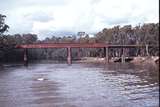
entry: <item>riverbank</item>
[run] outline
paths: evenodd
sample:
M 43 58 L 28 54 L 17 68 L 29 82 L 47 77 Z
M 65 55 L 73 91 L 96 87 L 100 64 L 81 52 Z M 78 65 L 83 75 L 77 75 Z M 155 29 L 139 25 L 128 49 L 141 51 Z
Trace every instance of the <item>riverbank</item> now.
M 159 65 L 159 57 L 157 56 L 151 56 L 143 57 L 137 56 L 139 57 L 134 57 L 133 59 L 128 62 L 131 63 L 138 65 L 147 65 L 145 64 Z M 93 57 L 82 57 L 84 58 L 80 58 L 82 59 L 75 62 L 79 62 L 82 63 L 80 62 L 87 63 L 105 63 L 105 58 Z M 118 58 L 113 58 L 109 60 L 109 62 L 113 62 L 112 63 L 116 61 L 117 59 Z
M 159 57 L 157 56 L 143 57 L 137 56 L 139 57 L 134 57 L 130 60 L 125 61 L 128 63 L 131 63 L 137 65 L 150 65 L 159 66 Z M 83 57 L 79 60 L 73 60 L 72 63 L 104 63 L 102 64 L 106 63 L 105 60 L 105 58 L 95 57 Z M 40 63 L 42 64 L 49 63 L 58 63 L 56 64 L 63 63 L 67 63 L 66 60 L 62 61 L 54 60 L 35 60 L 33 61 L 29 61 L 29 63 L 38 63 L 36 64 Z M 4 63 L 2 64 L 1 62 L 0 67 L 1 68 L 4 66 L 12 66 L 10 65 L 15 66 L 21 65 L 25 62 L 13 62 L 11 63 Z M 109 63 L 122 63 L 120 62 L 121 60 L 121 59 L 117 57 L 113 58 L 112 57 L 109 61 Z
M 159 65 L 159 57 L 157 56 L 152 56 L 142 57 L 138 56 L 140 57 L 134 57 L 134 58 L 131 62 L 131 63 L 138 64 L 155 64 Z

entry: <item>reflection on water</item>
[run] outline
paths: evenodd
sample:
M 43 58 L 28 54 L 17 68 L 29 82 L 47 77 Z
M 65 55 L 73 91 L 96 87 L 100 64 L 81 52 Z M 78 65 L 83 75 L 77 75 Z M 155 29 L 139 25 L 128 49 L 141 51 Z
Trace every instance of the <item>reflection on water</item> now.
M 159 97 L 159 80 L 157 68 L 153 67 L 146 67 L 138 66 L 131 64 L 120 64 L 110 64 L 105 66 L 101 64 L 72 64 L 72 66 L 68 66 L 67 64 L 32 64 L 28 67 L 18 66 L 10 66 L 4 67 L 4 69 L 0 71 L 0 107 L 158 107 L 159 105 L 158 101 Z

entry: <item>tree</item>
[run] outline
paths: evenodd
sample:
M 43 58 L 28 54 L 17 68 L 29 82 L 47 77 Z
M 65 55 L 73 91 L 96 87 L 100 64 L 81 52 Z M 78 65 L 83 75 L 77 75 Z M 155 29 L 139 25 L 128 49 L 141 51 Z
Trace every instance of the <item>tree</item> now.
M 9 27 L 6 23 L 5 25 L 5 20 L 6 16 L 1 14 L 0 15 L 0 35 L 2 35 L 6 30 L 7 32 Z
M 24 39 L 23 43 L 26 44 L 31 44 L 36 42 L 37 40 L 38 39 L 36 34 L 23 34 L 23 41 Z

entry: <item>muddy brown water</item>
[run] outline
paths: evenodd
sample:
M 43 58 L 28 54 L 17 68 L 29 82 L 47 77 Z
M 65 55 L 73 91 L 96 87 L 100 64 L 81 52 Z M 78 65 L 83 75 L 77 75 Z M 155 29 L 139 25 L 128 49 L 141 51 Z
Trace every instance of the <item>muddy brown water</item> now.
M 159 81 L 158 72 L 157 68 L 152 67 L 148 66 L 143 67 L 130 64 L 111 64 L 107 65 L 99 64 L 88 64 L 84 63 L 80 64 L 73 64 L 69 67 L 67 64 L 41 63 L 37 64 L 31 64 L 27 67 L 20 65 L 5 65 L 0 71 L 0 107 L 159 107 Z

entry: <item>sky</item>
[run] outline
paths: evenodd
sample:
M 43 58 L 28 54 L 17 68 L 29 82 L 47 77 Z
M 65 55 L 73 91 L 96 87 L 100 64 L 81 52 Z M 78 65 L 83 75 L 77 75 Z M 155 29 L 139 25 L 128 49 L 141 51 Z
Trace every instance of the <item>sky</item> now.
M 45 37 L 49 37 L 54 35 L 63 33 L 63 32 L 67 34 L 74 33 L 81 31 L 91 34 L 101 31 L 104 28 L 108 28 L 119 25 L 121 26 L 130 24 L 134 26 L 139 24 L 148 23 L 155 23 L 159 22 L 159 0 L 0 0 L 0 14 L 7 15 L 6 22 L 10 27 L 8 34 L 12 34 L 21 33 L 19 34 L 28 33 L 33 33 L 38 35 L 39 39 L 44 39 Z

